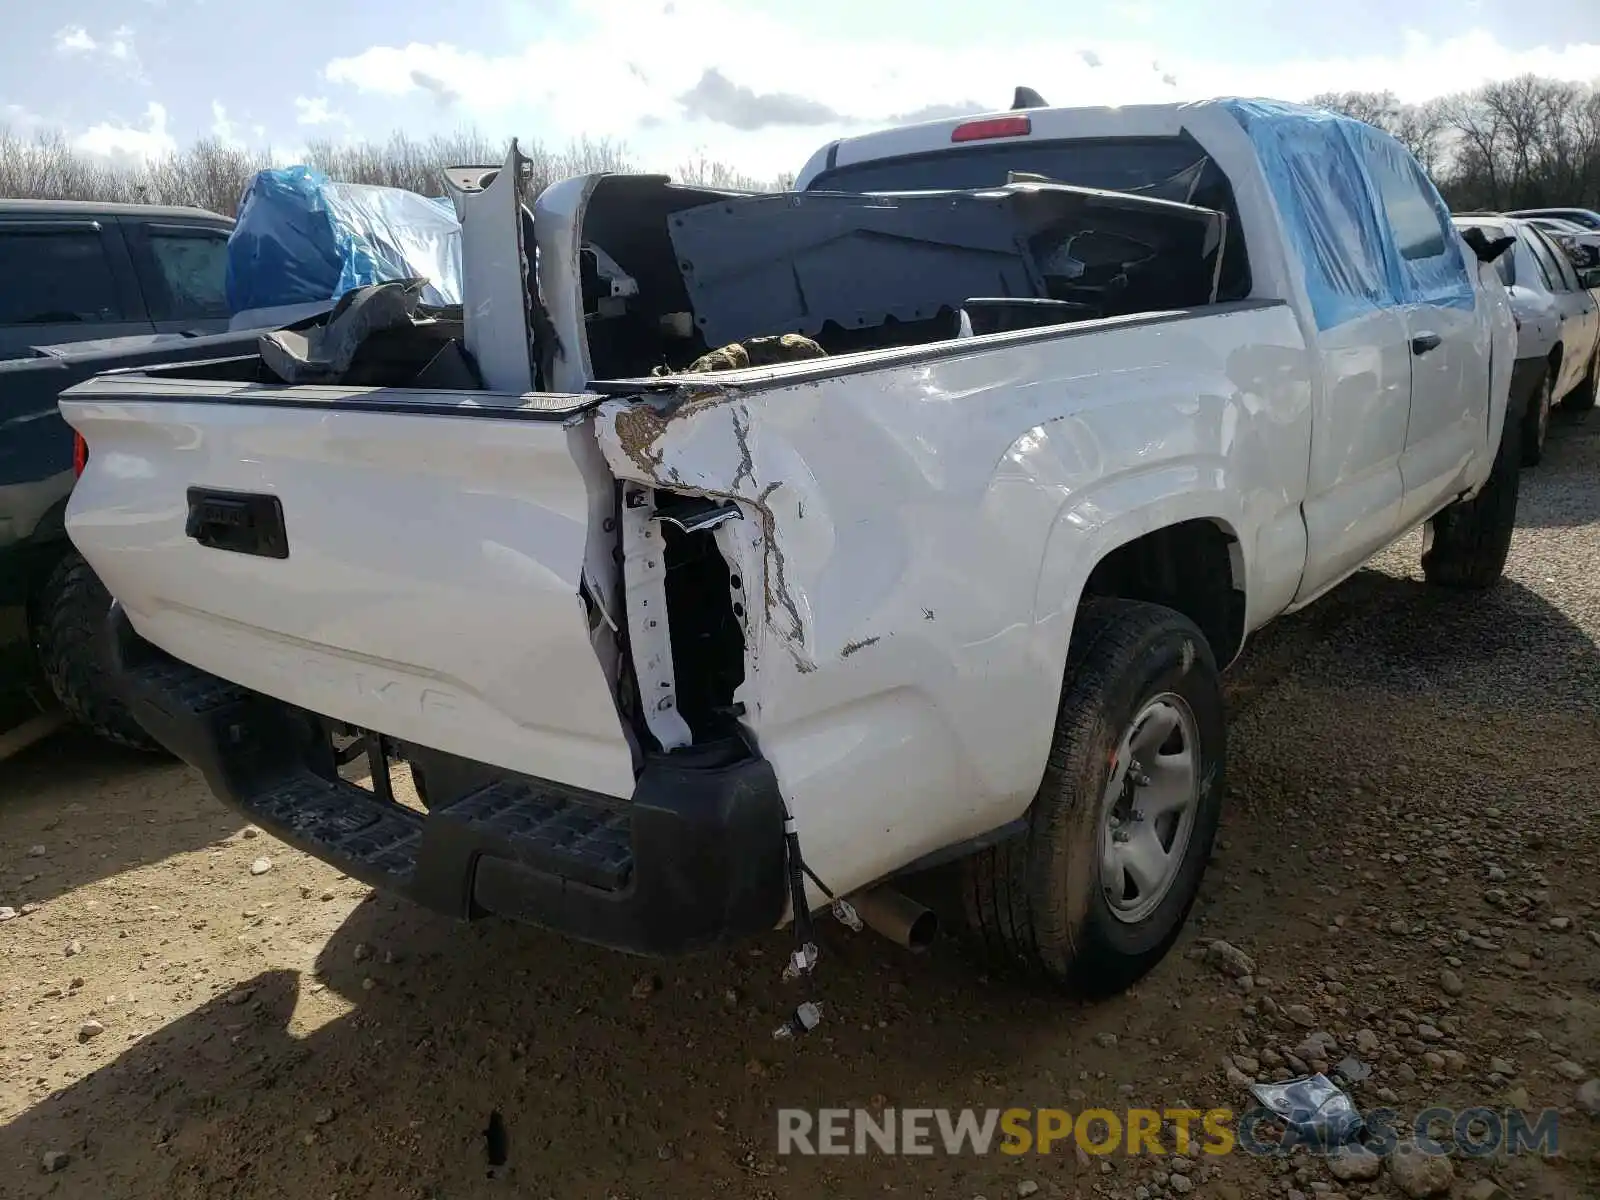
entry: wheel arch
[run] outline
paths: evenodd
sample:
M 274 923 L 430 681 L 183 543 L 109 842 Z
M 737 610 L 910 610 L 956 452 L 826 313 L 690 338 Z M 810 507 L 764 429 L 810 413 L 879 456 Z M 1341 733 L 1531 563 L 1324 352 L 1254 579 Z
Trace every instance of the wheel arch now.
M 1035 601 L 1035 629 L 1058 629 L 1060 641 L 1049 651 L 1064 665 L 1071 626 L 1083 601 L 1091 596 L 1145 601 L 1170 607 L 1191 618 L 1205 635 L 1219 667 L 1232 663 L 1244 645 L 1249 587 L 1249 556 L 1236 519 L 1221 502 L 1222 493 L 1176 497 L 1150 510 L 1135 512 L 1091 530 L 1082 529 L 1077 510 L 1061 514 L 1048 540 Z

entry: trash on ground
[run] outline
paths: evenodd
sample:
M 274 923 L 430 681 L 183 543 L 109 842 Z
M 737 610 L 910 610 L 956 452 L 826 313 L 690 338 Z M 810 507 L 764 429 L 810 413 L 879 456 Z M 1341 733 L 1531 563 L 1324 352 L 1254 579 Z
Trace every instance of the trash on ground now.
M 1357 1138 L 1365 1128 L 1364 1120 L 1349 1097 L 1325 1075 L 1319 1073 L 1274 1083 L 1255 1083 L 1250 1086 L 1251 1093 L 1294 1133 L 1299 1143 L 1327 1147 L 1344 1145 Z

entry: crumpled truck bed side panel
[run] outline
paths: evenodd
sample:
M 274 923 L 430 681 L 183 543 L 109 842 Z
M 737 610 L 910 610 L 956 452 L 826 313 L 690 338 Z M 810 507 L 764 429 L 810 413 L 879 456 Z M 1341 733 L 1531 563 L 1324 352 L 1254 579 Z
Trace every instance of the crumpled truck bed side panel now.
M 617 477 L 675 491 L 734 498 L 746 517 L 717 531 L 747 598 L 745 720 L 773 767 L 798 822 L 808 861 L 841 894 L 923 854 L 996 827 L 1024 812 L 1041 777 L 1057 707 L 1072 613 L 1089 572 L 1103 552 L 1159 525 L 1208 517 L 1239 536 L 1247 570 L 1264 554 L 1259 609 L 1286 604 L 1304 559 L 1299 507 L 1309 440 L 1310 361 L 1288 307 L 1245 305 L 1205 314 L 1137 318 L 1050 335 L 1003 335 L 966 350 L 864 356 L 687 379 L 670 396 L 608 401 L 595 417 L 601 449 Z

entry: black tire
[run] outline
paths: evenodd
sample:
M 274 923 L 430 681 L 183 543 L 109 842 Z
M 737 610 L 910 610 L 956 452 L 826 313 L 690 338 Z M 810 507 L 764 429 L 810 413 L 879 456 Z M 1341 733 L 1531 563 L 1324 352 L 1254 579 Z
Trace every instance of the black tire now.
M 1546 442 L 1551 411 L 1555 403 L 1554 386 L 1556 367 L 1552 364 L 1547 366 L 1533 392 L 1528 399 L 1528 406 L 1523 418 L 1520 434 L 1521 446 L 1520 462 L 1523 467 L 1537 466 L 1542 460 Z
M 116 693 L 106 656 L 103 633 L 113 598 L 84 559 L 75 552 L 68 552 L 52 571 L 34 601 L 34 640 L 42 667 L 59 702 L 71 717 L 108 742 L 153 754 L 165 751 L 137 724 Z
M 1515 523 L 1519 491 L 1520 425 L 1508 421 L 1488 480 L 1475 498 L 1450 504 L 1431 519 L 1425 527 L 1422 566 L 1425 579 L 1431 585 L 1466 590 L 1483 590 L 1492 586 L 1502 578 Z
M 1592 410 L 1600 396 L 1600 347 L 1591 361 L 1588 373 L 1583 382 L 1572 392 L 1562 400 L 1561 407 L 1568 412 L 1584 412 Z
M 1030 811 L 1027 835 L 979 852 L 962 864 L 962 890 L 969 924 L 982 949 L 995 958 L 1079 994 L 1106 995 L 1125 989 L 1157 964 L 1176 939 L 1195 900 L 1217 828 L 1224 788 L 1226 724 L 1219 670 L 1205 637 L 1187 617 L 1164 607 L 1131 601 L 1090 599 L 1080 607 L 1071 642 L 1056 729 L 1044 776 Z M 1197 791 L 1188 838 L 1166 891 L 1155 908 L 1135 923 L 1116 917 L 1102 885 L 1100 854 L 1108 813 L 1105 803 L 1121 741 L 1142 709 L 1168 695 L 1182 699 L 1194 723 Z

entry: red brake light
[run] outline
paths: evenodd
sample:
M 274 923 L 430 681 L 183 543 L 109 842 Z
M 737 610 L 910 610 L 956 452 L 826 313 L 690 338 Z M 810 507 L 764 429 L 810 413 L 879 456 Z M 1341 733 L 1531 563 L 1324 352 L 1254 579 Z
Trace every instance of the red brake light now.
M 81 477 L 86 466 L 88 454 L 87 444 L 82 434 L 74 431 L 73 440 L 73 465 L 75 478 Z
M 1025 115 L 1009 115 L 966 122 L 952 129 L 951 142 L 956 143 L 1007 137 L 1025 136 L 1031 133 L 1031 119 Z

